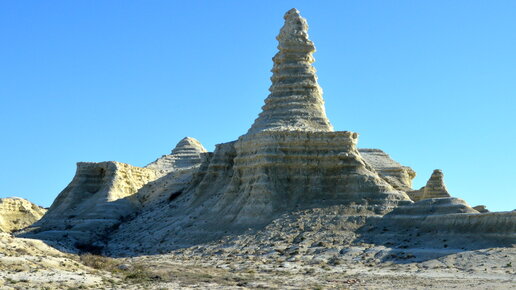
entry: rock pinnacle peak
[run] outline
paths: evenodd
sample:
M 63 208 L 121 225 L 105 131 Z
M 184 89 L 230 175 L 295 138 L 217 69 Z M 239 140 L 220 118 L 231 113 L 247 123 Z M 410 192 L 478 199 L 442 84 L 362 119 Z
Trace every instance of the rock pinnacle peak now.
M 284 15 L 285 22 L 277 38 L 279 52 L 273 57 L 274 64 L 272 70 L 273 74 L 271 78 L 272 84 L 269 90 L 271 92 L 267 98 L 259 116 L 247 134 L 251 134 L 263 131 L 334 131 L 326 116 L 322 94 L 322 89 L 318 86 L 316 71 L 312 64 L 315 60 L 312 55 L 315 51 L 315 46 L 308 36 L 308 25 L 297 9 L 293 8 Z
M 190 137 L 185 137 L 180 141 L 172 151 L 171 153 L 174 154 L 182 153 L 187 152 L 207 152 L 207 151 L 199 141 L 194 138 Z

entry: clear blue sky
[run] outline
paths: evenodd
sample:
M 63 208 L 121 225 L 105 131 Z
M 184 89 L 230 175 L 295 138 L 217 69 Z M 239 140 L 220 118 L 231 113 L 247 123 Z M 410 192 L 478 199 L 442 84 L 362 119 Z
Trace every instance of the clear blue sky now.
M 283 22 L 282 15 L 294 6 L 308 19 L 310 35 L 318 50 L 315 55 L 320 84 L 324 91 L 327 113 L 336 130 L 360 132 L 360 147 L 381 148 L 401 163 L 412 167 L 417 173 L 415 189 L 424 185 L 433 169 L 442 169 L 450 192 L 474 205 L 485 204 L 492 210 L 513 210 L 516 206 L 516 1 L 469 1 L 1 1 L 0 9 L 0 197 L 21 196 L 46 207 L 73 178 L 76 161 L 98 161 L 113 160 L 142 166 L 167 153 L 185 136 L 195 137 L 211 151 L 217 143 L 230 141 L 245 133 L 257 116 L 268 92 L 270 71 L 277 44 L 275 38 Z

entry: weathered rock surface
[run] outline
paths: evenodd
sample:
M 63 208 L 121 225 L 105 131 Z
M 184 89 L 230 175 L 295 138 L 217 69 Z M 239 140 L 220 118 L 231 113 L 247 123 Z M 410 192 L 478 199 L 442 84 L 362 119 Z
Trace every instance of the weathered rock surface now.
M 441 170 L 437 169 L 433 171 L 433 172 L 430 178 L 425 186 L 418 190 L 414 191 L 407 192 L 407 193 L 413 201 L 419 201 L 424 199 L 446 197 L 452 196 L 449 194 L 444 182 L 444 176 Z
M 154 253 L 211 241 L 230 233 L 238 233 L 249 228 L 261 228 L 282 214 L 295 210 L 344 204 L 349 206 L 351 212 L 360 212 L 364 215 L 387 213 L 398 205 L 411 202 L 405 193 L 396 189 L 378 175 L 375 169 L 364 160 L 357 149 L 358 134 L 351 132 L 333 132 L 326 118 L 321 94 L 311 67 L 313 45 L 307 38 L 306 21 L 300 17 L 296 9 L 287 12 L 284 25 L 278 38 L 280 52 L 275 56 L 271 91 L 262 112 L 246 135 L 241 136 L 237 141 L 218 145 L 212 157 L 201 165 L 188 187 L 175 193 L 176 188 L 164 187 L 171 198 L 156 207 L 146 210 L 129 222 L 122 225 L 111 237 L 108 251 L 116 254 L 133 252 Z
M 277 37 L 279 51 L 273 58 L 274 64 L 273 69 L 272 84 L 270 88 L 270 94 L 266 99 L 262 111 L 248 132 L 250 134 L 266 130 L 326 131 L 333 131 L 333 128 L 326 116 L 322 95 L 322 91 L 317 82 L 316 70 L 311 64 L 315 61 L 312 55 L 315 51 L 315 47 L 312 41 L 308 39 L 308 26 L 306 20 L 300 16 L 299 11 L 295 9 L 291 9 L 284 15 L 285 23 Z
M 98 240 L 114 227 L 118 225 L 124 217 L 136 211 L 139 207 L 139 201 L 133 196 L 143 185 L 155 179 L 157 175 L 154 170 L 136 167 L 127 164 L 111 161 L 106 162 L 94 163 L 81 162 L 77 163 L 77 172 L 70 184 L 60 193 L 44 217 L 25 231 L 21 236 L 50 240 L 69 240 L 78 244 L 85 244 L 92 243 Z
M 485 205 L 476 205 L 478 206 L 474 206 L 473 209 L 474 209 L 481 213 L 485 213 L 490 212 L 486 207 Z
M 147 184 L 138 191 L 136 197 L 143 205 L 152 204 L 162 201 L 165 199 L 169 199 L 173 196 L 177 197 L 184 191 L 189 184 L 201 165 L 209 160 L 211 154 L 204 148 L 200 142 L 193 138 L 189 137 L 184 137 L 176 146 L 169 155 L 165 155 L 145 167 L 151 169 L 156 170 L 161 177 Z
M 396 189 L 407 192 L 412 190 L 412 181 L 416 174 L 414 170 L 407 166 L 403 166 L 394 160 L 387 154 L 383 151 L 379 149 L 366 149 L 360 148 L 359 151 L 364 160 L 374 168 L 379 174 L 379 175 Z
M 172 151 L 171 154 L 165 155 L 144 167 L 146 168 L 156 170 L 160 175 L 165 175 L 170 172 L 179 170 L 190 169 L 193 167 L 198 167 L 202 161 L 203 155 L 207 153 L 207 151 L 198 140 L 190 137 L 185 137 L 180 141 Z
M 429 234 L 425 236 L 430 244 L 433 239 L 432 235 L 447 236 L 448 240 L 453 239 L 460 239 L 465 240 L 474 237 L 476 245 L 480 247 L 495 246 L 512 246 L 516 238 L 516 212 L 479 213 L 478 211 L 472 208 L 464 201 L 460 199 L 451 197 L 447 198 L 438 198 L 426 199 L 407 205 L 400 206 L 388 214 L 376 220 L 371 219 L 369 224 L 376 228 L 390 228 L 392 232 L 398 235 L 403 235 L 403 232 L 408 229 L 415 230 L 421 234 Z M 374 235 L 370 236 L 376 239 Z
M 36 205 L 27 200 L 16 197 L 11 197 L 9 198 L 0 198 L 0 232 L 11 233 L 29 226 L 40 219 L 46 212 L 46 209 Z
M 514 286 L 516 249 L 516 212 L 480 213 L 461 199 L 449 197 L 441 171 L 435 171 L 426 186 L 417 192 L 410 189 L 414 173 L 410 168 L 400 165 L 379 149 L 357 149 L 358 134 L 351 132 L 334 132 L 325 115 L 322 98 L 312 66 L 313 43 L 307 39 L 306 22 L 294 8 L 285 15 L 285 25 L 278 36 L 280 52 L 275 56 L 271 91 L 262 112 L 249 131 L 235 141 L 217 145 L 215 153 L 209 153 L 193 138 L 184 138 L 171 153 L 142 168 L 116 162 L 80 163 L 74 180 L 58 197 L 45 217 L 26 231 L 24 235 L 50 240 L 56 246 L 65 239 L 87 246 L 106 246 L 104 253 L 117 256 L 132 256 L 118 261 L 101 259 L 93 264 L 108 267 L 114 275 L 93 270 L 73 262 L 83 258 L 46 249 L 43 243 L 0 233 L 0 287 L 13 288 L 67 288 L 78 287 L 134 289 L 174 289 L 185 287 L 201 289 L 254 288 L 319 289 L 352 286 L 356 288 L 468 288 L 502 289 Z M 407 197 L 407 190 L 417 203 Z

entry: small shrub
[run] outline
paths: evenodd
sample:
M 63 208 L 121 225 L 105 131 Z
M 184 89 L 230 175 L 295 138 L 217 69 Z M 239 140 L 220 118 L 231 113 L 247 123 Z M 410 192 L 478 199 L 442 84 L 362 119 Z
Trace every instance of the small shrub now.
M 113 272 L 119 271 L 118 270 L 119 263 L 115 260 L 114 259 L 98 255 L 90 254 L 84 254 L 80 256 L 80 261 L 85 265 L 98 270 L 103 270 Z

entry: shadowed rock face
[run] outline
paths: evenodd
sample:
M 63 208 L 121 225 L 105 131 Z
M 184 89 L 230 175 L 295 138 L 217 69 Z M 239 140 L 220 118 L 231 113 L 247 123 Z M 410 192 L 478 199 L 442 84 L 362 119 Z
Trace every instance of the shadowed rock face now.
M 367 163 L 371 165 L 379 174 L 379 175 L 396 189 L 407 192 L 412 191 L 412 181 L 416 174 L 411 168 L 407 166 L 403 166 L 394 160 L 387 154 L 383 151 L 379 149 L 358 149 L 361 155 Z
M 248 132 L 250 134 L 266 130 L 326 131 L 334 131 L 326 116 L 322 94 L 322 90 L 318 85 L 314 67 L 310 64 L 314 62 L 313 54 L 315 47 L 312 41 L 308 39 L 308 26 L 306 20 L 302 18 L 296 9 L 292 9 L 284 15 L 285 23 L 277 37 L 279 51 L 273 58 L 274 64 L 273 69 L 272 84 L 270 88 L 270 94 L 266 99 L 262 111 Z
M 38 220 L 44 215 L 47 210 L 32 203 L 27 200 L 21 198 L 15 197 L 8 198 L 0 198 L 0 232 L 11 233 L 15 231 L 20 230 L 32 224 Z
M 433 171 L 433 172 L 430 178 L 425 186 L 418 190 L 409 192 L 407 193 L 413 201 L 417 201 L 425 199 L 434 198 L 446 197 L 450 197 L 444 182 L 444 176 L 441 170 L 437 169 Z

